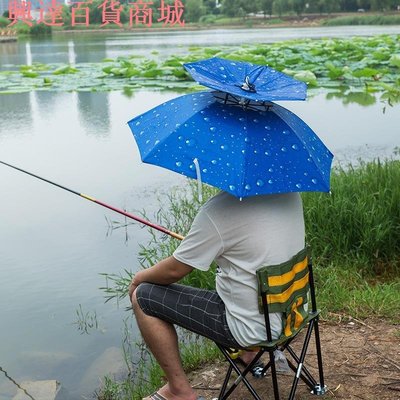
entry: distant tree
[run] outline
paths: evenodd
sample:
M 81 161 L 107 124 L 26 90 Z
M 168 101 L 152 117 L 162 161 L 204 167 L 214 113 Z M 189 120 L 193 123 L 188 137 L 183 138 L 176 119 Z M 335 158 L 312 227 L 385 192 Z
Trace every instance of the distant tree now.
M 285 13 L 291 10 L 290 3 L 289 5 L 289 0 L 274 0 L 273 5 L 273 11 L 274 13 L 279 15 L 280 16 Z
M 349 11 L 357 11 L 358 7 L 357 0 L 339 0 L 339 10 L 344 12 Z M 336 2 L 331 0 L 329 0 L 334 3 Z
M 325 4 L 325 11 L 329 14 L 334 12 L 338 12 L 343 11 L 340 9 L 340 5 L 335 1 L 328 0 L 324 0 Z
M 274 0 L 260 0 L 259 6 L 262 11 L 263 11 L 264 15 L 270 15 L 271 17 L 273 10 L 273 6 Z
M 307 10 L 308 12 L 313 13 L 319 12 L 318 5 L 318 0 L 307 0 L 306 3 L 308 5 Z
M 371 6 L 371 0 L 358 0 L 357 3 L 359 9 L 370 10 Z M 385 0 L 379 0 L 379 2 L 383 2 Z
M 62 5 L 62 10 L 61 14 L 62 18 L 63 26 L 70 27 L 71 25 L 71 12 L 70 7 L 66 5 Z
M 259 6 L 258 1 L 240 0 L 224 0 L 222 3 L 221 12 L 226 15 L 232 17 L 244 16 L 248 13 L 255 13 L 259 11 Z
M 329 0 L 317 0 L 316 3 L 317 9 L 320 14 L 329 12 L 328 11 L 328 4 Z
M 184 9 L 185 17 L 185 21 L 190 22 L 198 22 L 201 16 L 206 14 L 204 5 L 202 0 L 186 0 L 185 8 Z
M 45 24 L 40 23 L 40 24 L 35 23 L 31 28 L 30 26 L 29 33 L 30 35 L 35 36 L 47 35 L 52 34 L 52 27 Z
M 306 0 L 291 0 L 292 9 L 300 16 L 304 11 L 305 9 Z
M 212 14 L 216 15 L 220 13 L 220 8 L 218 7 L 217 6 L 216 0 L 203 0 L 203 4 L 205 9 L 205 14 Z
M 100 7 L 104 0 L 95 0 L 87 6 L 90 8 L 89 15 L 90 24 L 102 24 L 102 10 Z
M 230 17 L 234 17 L 239 16 L 240 12 L 240 10 L 243 10 L 243 1 L 241 0 L 224 0 L 222 3 L 222 13 Z
M 387 11 L 391 9 L 394 2 L 391 0 L 370 0 L 371 10 L 378 11 Z

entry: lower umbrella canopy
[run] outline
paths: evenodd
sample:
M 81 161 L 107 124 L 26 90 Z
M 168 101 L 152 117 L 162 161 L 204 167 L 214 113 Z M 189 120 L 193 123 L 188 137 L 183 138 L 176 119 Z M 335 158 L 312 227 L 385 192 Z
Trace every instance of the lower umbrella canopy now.
M 318 191 L 328 192 L 330 188 L 330 172 L 333 155 L 308 125 L 292 112 L 275 103 L 255 103 L 254 107 L 244 106 L 238 104 L 227 104 L 214 92 L 199 92 L 181 96 L 166 102 L 132 119 L 128 123 L 136 141 L 143 162 L 156 165 L 202 181 L 240 198 L 256 195 L 291 192 Z

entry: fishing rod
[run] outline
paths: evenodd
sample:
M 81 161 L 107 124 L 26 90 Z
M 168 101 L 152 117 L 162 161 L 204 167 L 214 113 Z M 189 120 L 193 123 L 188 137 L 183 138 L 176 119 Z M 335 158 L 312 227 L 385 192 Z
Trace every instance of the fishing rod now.
M 179 234 L 169 230 L 164 227 L 155 224 L 147 220 L 141 218 L 125 211 L 121 209 L 114 207 L 108 204 L 94 198 L 90 196 L 76 191 L 49 180 L 15 166 L 0 160 L 0 163 L 14 169 L 38 179 L 60 188 L 76 195 L 90 201 L 123 215 L 140 223 L 148 226 L 173 237 L 180 240 L 183 240 L 183 236 Z

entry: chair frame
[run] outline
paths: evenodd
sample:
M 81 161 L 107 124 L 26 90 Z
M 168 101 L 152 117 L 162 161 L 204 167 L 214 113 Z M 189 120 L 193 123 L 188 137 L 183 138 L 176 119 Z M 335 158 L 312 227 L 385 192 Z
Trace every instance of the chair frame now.
M 273 341 L 269 317 L 269 308 L 265 293 L 267 292 L 262 293 L 262 304 L 264 313 L 267 337 L 267 342 L 256 346 L 259 349 L 254 359 L 243 369 L 239 368 L 232 357 L 232 350 L 216 343 L 229 364 L 228 370 L 221 388 L 219 395 L 218 400 L 224 400 L 228 398 L 238 386 L 241 382 L 245 385 L 255 400 L 262 400 L 249 381 L 246 376 L 251 371 L 255 377 L 264 377 L 270 368 L 274 392 L 274 400 L 280 400 L 278 380 L 274 354 L 275 350 L 287 351 L 294 361 L 287 360 L 290 368 L 295 374 L 288 400 L 293 400 L 300 378 L 310 389 L 312 394 L 320 396 L 327 392 L 327 387 L 325 386 L 324 379 L 319 327 L 318 323 L 319 319 L 319 312 L 317 309 L 312 262 L 309 250 L 307 267 L 309 274 L 309 280 L 311 308 L 308 312 L 307 322 L 305 326 L 288 339 L 283 341 Z M 315 336 L 315 340 L 319 378 L 318 383 L 304 364 L 309 344 L 313 333 Z M 307 325 L 307 329 L 300 355 L 297 355 L 290 344 Z M 269 361 L 263 369 L 254 370 L 255 365 L 262 355 L 267 352 L 269 353 Z M 237 379 L 227 388 L 233 371 L 238 375 Z M 248 347 L 241 350 L 250 350 Z

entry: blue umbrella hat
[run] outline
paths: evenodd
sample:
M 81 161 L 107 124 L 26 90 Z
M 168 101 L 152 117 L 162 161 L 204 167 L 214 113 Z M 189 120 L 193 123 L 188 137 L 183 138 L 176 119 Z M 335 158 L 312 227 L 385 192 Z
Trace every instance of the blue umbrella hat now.
M 240 104 L 225 104 L 224 97 L 212 92 L 199 92 L 192 94 L 187 94 L 166 102 L 132 119 L 128 123 L 138 146 L 142 161 L 163 167 L 191 178 L 196 178 L 241 198 L 256 195 L 277 193 L 311 191 L 330 191 L 330 169 L 333 156 L 314 132 L 297 116 L 283 107 L 274 103 L 255 103 L 244 107 Z
M 183 64 L 192 78 L 202 85 L 228 94 L 239 100 L 240 98 L 255 101 L 306 100 L 307 85 L 303 82 L 297 80 L 283 73 L 277 71 L 267 66 L 251 64 L 247 62 L 235 61 L 214 57 L 196 62 Z

